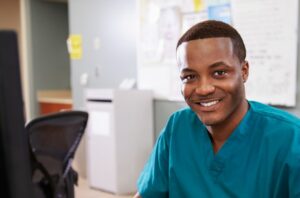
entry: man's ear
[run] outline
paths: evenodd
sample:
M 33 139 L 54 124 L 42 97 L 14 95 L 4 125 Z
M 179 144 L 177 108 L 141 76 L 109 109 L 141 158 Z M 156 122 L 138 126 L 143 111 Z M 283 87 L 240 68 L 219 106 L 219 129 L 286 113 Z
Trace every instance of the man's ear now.
M 249 65 L 248 61 L 245 60 L 242 64 L 242 78 L 244 83 L 247 81 L 249 73 Z

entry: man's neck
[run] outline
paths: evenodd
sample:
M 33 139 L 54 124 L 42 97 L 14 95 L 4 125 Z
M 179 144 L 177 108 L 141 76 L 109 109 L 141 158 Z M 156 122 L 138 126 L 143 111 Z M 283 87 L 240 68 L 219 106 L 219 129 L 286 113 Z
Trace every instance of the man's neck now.
M 245 115 L 247 113 L 249 104 L 245 99 L 240 106 L 238 110 L 231 115 L 224 121 L 221 123 L 217 125 L 207 126 L 208 131 L 211 139 L 214 151 L 216 153 L 218 152 L 229 137 L 241 121 Z

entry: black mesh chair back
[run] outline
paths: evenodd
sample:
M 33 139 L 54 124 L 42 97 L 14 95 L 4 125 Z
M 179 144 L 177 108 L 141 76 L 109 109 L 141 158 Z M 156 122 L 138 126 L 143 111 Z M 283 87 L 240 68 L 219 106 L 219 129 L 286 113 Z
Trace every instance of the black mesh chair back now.
M 77 111 L 68 111 L 66 112 L 61 112 L 44 116 L 33 120 L 26 125 L 29 135 L 29 142 L 31 147 L 33 167 L 32 174 L 33 183 L 36 185 L 35 192 L 36 198 L 45 197 L 74 198 L 74 184 L 77 183 L 77 173 L 72 169 L 71 165 L 77 148 L 79 144 L 87 124 L 88 116 L 87 112 Z

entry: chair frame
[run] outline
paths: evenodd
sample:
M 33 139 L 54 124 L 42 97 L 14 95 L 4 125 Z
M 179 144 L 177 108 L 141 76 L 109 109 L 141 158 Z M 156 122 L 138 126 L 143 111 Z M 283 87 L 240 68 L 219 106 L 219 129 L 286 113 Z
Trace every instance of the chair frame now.
M 78 174 L 73 170 L 71 165 L 76 151 L 82 138 L 85 129 L 87 125 L 88 117 L 88 113 L 83 111 L 77 111 L 71 110 L 73 111 L 67 111 L 54 113 L 42 116 L 34 119 L 27 123 L 25 127 L 27 131 L 29 136 L 29 140 L 30 152 L 32 164 L 32 177 L 36 170 L 40 170 L 44 177 L 43 178 L 48 186 L 43 189 L 44 193 L 46 190 L 45 197 L 50 198 L 56 197 L 59 189 L 57 187 L 67 178 L 69 171 L 73 171 L 74 174 Z M 38 161 L 35 155 L 30 139 L 31 131 L 30 129 L 36 125 L 42 122 L 51 120 L 56 119 L 65 118 L 69 116 L 77 116 L 77 115 L 83 118 L 83 122 L 80 129 L 77 129 L 80 131 L 74 142 L 68 151 L 63 161 L 63 167 L 62 171 L 63 171 L 62 175 L 59 175 L 59 181 L 55 184 L 51 176 L 46 169 L 43 164 Z M 41 181 L 39 182 L 45 182 Z M 69 193 L 71 192 L 66 192 Z

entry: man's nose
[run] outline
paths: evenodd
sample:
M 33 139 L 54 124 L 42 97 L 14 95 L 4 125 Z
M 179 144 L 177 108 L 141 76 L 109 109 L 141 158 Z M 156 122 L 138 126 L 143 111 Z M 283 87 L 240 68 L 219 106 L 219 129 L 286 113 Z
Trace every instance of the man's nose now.
M 215 86 L 211 83 L 207 81 L 203 81 L 202 79 L 202 82 L 199 82 L 197 87 L 196 88 L 195 93 L 196 91 L 196 94 L 205 96 L 214 93 L 215 89 Z

